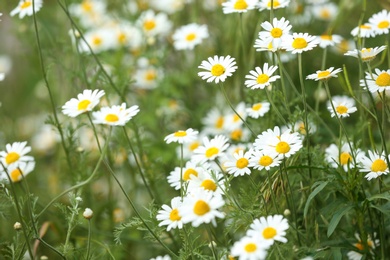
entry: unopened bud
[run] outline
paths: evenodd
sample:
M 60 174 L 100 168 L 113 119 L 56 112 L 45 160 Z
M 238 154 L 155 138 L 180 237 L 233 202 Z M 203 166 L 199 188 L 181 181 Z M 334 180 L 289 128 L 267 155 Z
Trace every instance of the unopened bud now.
M 18 231 L 22 229 L 22 227 L 21 223 L 17 222 L 14 224 L 14 229 Z
M 83 217 L 87 219 L 91 219 L 93 216 L 93 212 L 90 208 L 86 208 L 84 212 L 83 213 Z
M 286 216 L 288 216 L 292 213 L 291 212 L 289 209 L 285 209 L 283 213 L 285 217 Z

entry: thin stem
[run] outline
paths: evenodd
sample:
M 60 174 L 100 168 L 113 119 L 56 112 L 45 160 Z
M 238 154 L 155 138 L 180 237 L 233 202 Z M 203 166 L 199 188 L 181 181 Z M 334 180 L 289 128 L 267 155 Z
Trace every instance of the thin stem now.
M 278 206 L 277 208 L 276 199 L 274 196 L 275 195 L 273 191 L 271 178 L 269 170 L 266 170 L 267 174 L 269 188 L 270 192 L 270 196 L 275 210 L 279 213 L 280 212 Z
M 86 260 L 90 259 L 89 258 L 90 251 L 91 239 L 91 222 L 89 218 L 88 220 L 88 236 L 87 247 Z

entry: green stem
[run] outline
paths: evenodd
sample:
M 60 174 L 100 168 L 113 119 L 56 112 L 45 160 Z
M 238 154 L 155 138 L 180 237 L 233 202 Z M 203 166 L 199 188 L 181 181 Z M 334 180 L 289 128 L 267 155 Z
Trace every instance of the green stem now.
M 88 221 L 88 236 L 87 247 L 86 260 L 89 260 L 90 249 L 91 241 L 91 222 L 89 218 Z
M 267 174 L 269 188 L 270 192 L 270 196 L 275 210 L 278 214 L 280 212 L 279 208 L 277 206 L 276 202 L 276 198 L 273 196 L 275 195 L 272 187 L 272 182 L 269 170 L 266 170 Z

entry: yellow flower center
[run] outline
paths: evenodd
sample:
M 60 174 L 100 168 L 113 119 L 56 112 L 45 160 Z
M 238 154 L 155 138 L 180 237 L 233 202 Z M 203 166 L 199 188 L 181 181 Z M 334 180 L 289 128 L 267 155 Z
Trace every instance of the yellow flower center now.
M 345 165 L 351 162 L 352 160 L 352 159 L 351 155 L 347 152 L 342 152 L 340 155 L 340 156 L 339 160 L 341 165 Z
M 174 136 L 177 137 L 183 137 L 187 136 L 187 135 L 186 131 L 178 131 L 174 133 Z
M 230 135 L 231 139 L 235 141 L 240 141 L 242 137 L 243 134 L 241 129 L 237 129 L 237 130 L 232 131 Z
M 9 164 L 13 163 L 19 160 L 20 156 L 18 153 L 14 152 L 11 152 L 7 154 L 5 158 L 6 163 Z
M 280 38 L 282 36 L 283 32 L 280 28 L 273 28 L 270 33 L 272 34 L 270 35 L 274 38 Z
M 189 147 L 190 151 L 194 151 L 195 149 L 199 147 L 200 143 L 197 141 L 194 142 L 189 145 Z
M 196 38 L 196 34 L 195 33 L 191 33 L 187 35 L 186 38 L 187 41 L 192 41 Z
M 258 163 L 260 163 L 258 164 L 265 167 L 271 165 L 273 163 L 273 159 L 269 156 L 265 155 L 261 157 Z
M 361 251 L 365 250 L 364 249 L 364 248 L 363 244 L 359 241 L 359 242 L 355 244 L 356 248 L 357 248 Z
M 113 114 L 107 114 L 105 118 L 106 121 L 109 122 L 116 122 L 120 119 L 119 118 L 117 115 Z
M 90 104 L 91 104 L 90 100 L 83 100 L 79 102 L 78 104 L 78 108 L 79 112 L 81 110 L 86 110 L 89 105 Z
M 249 162 L 246 158 L 241 158 L 237 160 L 236 163 L 236 167 L 240 169 L 246 168 L 248 166 Z
M 328 71 L 321 71 L 317 73 L 317 77 L 320 78 L 318 79 L 325 78 L 330 75 L 330 72 Z
M 147 31 L 149 31 L 155 28 L 156 26 L 156 24 L 154 20 L 146 20 L 143 24 L 144 29 Z
M 205 214 L 209 212 L 210 211 L 210 207 L 209 204 L 202 200 L 198 200 L 195 204 L 193 209 L 195 214 L 200 216 Z
M 389 21 L 385 20 L 383 21 L 382 21 L 376 26 L 381 29 L 388 28 L 390 24 Z
M 245 245 L 244 250 L 249 253 L 251 253 L 255 251 L 256 251 L 257 247 L 256 244 L 252 243 L 249 243 Z
M 275 0 L 273 2 L 273 8 L 275 8 L 279 6 L 280 5 L 279 1 Z M 268 8 L 271 8 L 271 1 L 269 1 L 267 5 Z
M 215 147 L 210 147 L 212 148 L 207 149 L 205 154 L 207 158 L 210 158 L 215 155 L 219 153 L 219 149 Z
M 262 108 L 262 104 L 260 103 L 256 103 L 258 104 L 255 104 L 252 106 L 252 110 L 257 111 L 258 111 Z
M 323 40 L 326 40 L 331 41 L 332 40 L 332 36 L 330 35 L 322 35 L 319 37 Z
M 222 128 L 222 127 L 224 123 L 224 119 L 221 115 L 217 120 L 215 124 L 215 127 L 219 129 Z
M 320 17 L 324 19 L 329 19 L 331 15 L 328 9 L 322 9 L 320 13 Z
M 276 229 L 275 229 L 272 227 L 266 227 L 263 231 L 263 233 L 262 234 L 265 239 L 272 239 L 277 233 Z
M 336 112 L 339 114 L 343 114 L 347 113 L 348 109 L 346 106 L 340 105 L 336 107 Z
M 84 1 L 82 4 L 82 9 L 87 12 L 93 11 L 92 10 L 92 4 L 88 1 Z
M 371 166 L 371 170 L 374 172 L 383 172 L 387 169 L 387 165 L 385 161 L 381 159 L 378 159 L 374 161 Z
M 181 217 L 180 217 L 178 209 L 173 209 L 170 214 L 169 219 L 172 221 L 177 221 L 181 220 Z
M 248 6 L 246 2 L 247 1 L 241 0 L 237 0 L 234 5 L 234 9 L 239 10 L 245 10 Z
M 102 40 L 99 36 L 95 36 L 94 38 L 93 36 L 92 43 L 93 45 L 98 46 L 102 44 Z
M 13 170 L 10 174 L 10 177 L 12 181 L 13 182 L 17 182 L 21 180 L 22 178 L 22 172 L 18 169 Z
M 371 29 L 371 26 L 369 25 L 363 24 L 365 25 L 361 25 L 360 28 L 363 29 Z
M 122 44 L 124 44 L 126 42 L 126 38 L 127 39 L 125 34 L 123 33 L 119 33 L 117 37 L 118 37 L 118 42 Z
M 390 75 L 388 73 L 384 72 L 382 73 L 378 76 L 378 77 L 375 82 L 378 86 L 383 87 L 389 86 L 390 84 Z
M 283 141 L 282 141 L 278 143 L 275 148 L 278 153 L 283 154 L 288 153 L 290 151 L 290 147 L 288 143 Z
M 301 49 L 306 48 L 308 44 L 307 45 L 307 41 L 303 38 L 298 38 L 294 39 L 294 40 L 292 44 L 292 47 L 296 49 Z
M 220 76 L 225 73 L 225 68 L 220 64 L 216 64 L 212 66 L 211 70 L 211 74 L 214 76 Z
M 183 175 L 183 180 L 186 181 L 190 180 L 190 176 L 193 175 L 196 177 L 198 176 L 198 174 L 196 170 L 192 168 L 190 168 L 186 170 Z
M 257 80 L 256 80 L 258 84 L 264 84 L 268 82 L 269 78 L 270 77 L 266 74 L 260 74 L 257 78 Z
M 217 189 L 217 185 L 216 184 L 213 180 L 207 179 L 208 180 L 204 180 L 201 184 L 201 188 L 202 187 L 206 190 L 215 191 Z
M 32 3 L 31 1 L 26 1 L 24 2 L 20 5 L 21 10 L 22 9 L 24 9 L 29 7 L 33 4 Z
M 147 71 L 145 75 L 145 79 L 148 81 L 152 81 L 156 79 L 157 76 L 154 70 L 150 70 L 148 71 Z

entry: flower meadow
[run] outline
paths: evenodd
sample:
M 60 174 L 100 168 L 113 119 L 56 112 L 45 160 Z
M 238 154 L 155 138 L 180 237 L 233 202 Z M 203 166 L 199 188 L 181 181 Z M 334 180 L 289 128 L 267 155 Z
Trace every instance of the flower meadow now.
M 226 0 L 22 0 L 3 2 L 0 8 L 0 86 L 2 90 L 0 112 L 1 123 L 0 136 L 0 259 L 213 259 L 217 260 L 306 259 L 388 259 L 390 254 L 390 136 L 386 130 L 390 124 L 390 54 L 390 6 L 386 0 Z

